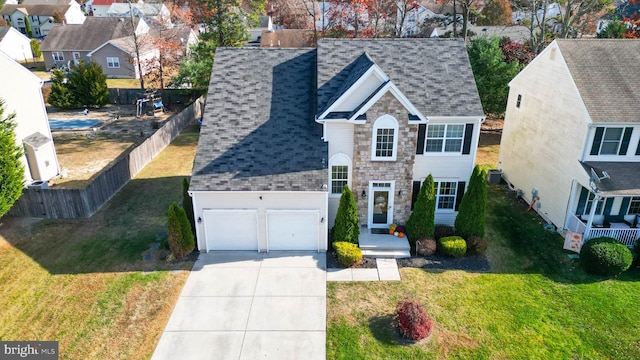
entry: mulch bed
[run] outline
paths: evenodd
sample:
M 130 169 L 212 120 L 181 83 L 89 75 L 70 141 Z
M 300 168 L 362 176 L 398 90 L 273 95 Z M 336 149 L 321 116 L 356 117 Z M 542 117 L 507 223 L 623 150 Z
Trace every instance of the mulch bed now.
M 472 272 L 486 272 L 490 271 L 490 264 L 485 256 L 471 256 L 456 258 L 435 255 L 426 257 L 420 256 L 413 256 L 410 258 L 400 259 L 396 259 L 399 268 L 418 268 L 436 270 L 460 270 Z M 346 268 L 337 259 L 335 251 L 331 250 L 326 253 L 327 264 L 327 268 L 336 268 L 342 269 Z M 351 268 L 376 269 L 376 263 L 374 258 L 364 257 L 362 263 L 351 267 Z

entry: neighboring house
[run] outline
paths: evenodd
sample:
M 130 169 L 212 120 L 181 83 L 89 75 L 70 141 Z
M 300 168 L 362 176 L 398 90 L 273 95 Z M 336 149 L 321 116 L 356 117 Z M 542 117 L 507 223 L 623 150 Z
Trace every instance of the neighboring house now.
M 136 4 L 130 3 L 119 3 L 113 2 L 106 12 L 106 16 L 113 17 L 130 17 L 133 10 L 133 16 L 154 19 L 170 19 L 170 10 L 162 3 L 144 3 L 143 0 L 138 0 Z
M 404 16 L 404 22 L 402 25 L 402 32 L 401 36 L 403 37 L 420 35 L 422 32 L 422 28 L 425 20 L 433 18 L 437 16 L 435 12 L 428 8 L 416 2 L 416 5 L 409 9 Z M 397 13 L 396 15 L 399 22 L 403 17 L 403 11 L 397 6 Z
M 86 11 L 89 15 L 99 17 L 103 17 L 108 16 L 108 12 L 110 7 L 116 0 L 91 0 L 86 2 L 88 7 Z
M 250 42 L 255 43 L 260 43 L 260 38 L 264 30 L 265 31 L 270 31 L 274 30 L 271 16 L 265 15 L 260 15 L 258 19 L 258 26 L 256 27 L 250 28 Z
M 26 35 L 26 22 L 28 21 L 32 29 L 32 37 L 43 37 L 47 35 L 50 30 L 54 25 L 54 14 L 60 14 L 66 24 L 81 24 L 85 21 L 85 16 L 81 9 L 79 4 L 75 0 L 71 0 L 71 3 L 58 5 L 54 4 L 41 4 L 27 5 L 23 4 L 15 5 L 5 5 L 0 11 L 0 15 L 15 28 L 22 33 Z
M 598 23 L 596 32 L 599 33 L 611 22 L 615 20 L 640 20 L 640 3 L 631 4 L 627 2 L 624 2 L 616 7 L 613 13 L 607 13 L 600 19 Z
M 327 250 L 328 229 L 333 226 L 343 185 L 349 185 L 356 199 L 362 232 L 406 222 L 422 182 L 431 173 L 436 180 L 436 223 L 452 225 L 457 214 L 457 208 L 473 169 L 481 122 L 484 117 L 464 43 L 459 39 L 319 39 L 317 49 L 247 48 L 223 48 L 217 50 L 189 192 L 193 197 L 198 247 L 201 251 L 220 250 Z
M 22 61 L 33 58 L 33 56 L 30 44 L 30 39 L 12 27 L 6 26 L 0 26 L 0 50 L 13 59 L 18 61 Z
M 0 97 L 5 101 L 4 116 L 15 113 L 16 131 L 16 140 L 19 146 L 23 148 L 25 155 L 21 158 L 25 169 L 24 178 L 26 186 L 35 181 L 47 181 L 59 174 L 59 166 L 48 121 L 47 114 L 41 90 L 43 81 L 23 66 L 18 63 L 0 50 L 0 77 L 5 84 L 19 84 L 19 86 L 0 86 Z
M 132 78 L 139 79 L 140 75 L 137 64 L 139 60 L 143 66 L 142 71 L 146 74 L 145 67 L 151 64 L 152 60 L 159 58 L 159 51 L 153 44 L 149 34 L 144 34 L 138 37 L 138 52 L 137 54 L 133 35 L 109 40 L 86 55 L 93 61 L 99 64 L 108 78 Z M 139 52 L 140 59 L 136 58 Z
M 583 234 L 584 239 L 600 236 L 613 236 L 630 246 L 640 235 L 637 217 L 640 212 L 640 94 L 637 90 L 640 79 L 640 40 L 580 40 L 558 39 L 553 42 L 511 81 L 498 164 L 506 181 L 531 205 L 541 216 L 559 229 Z
M 88 17 L 83 24 L 73 25 L 64 25 L 58 24 L 51 29 L 50 33 L 40 46 L 43 54 L 45 65 L 47 71 L 55 67 L 63 65 L 76 64 L 80 61 L 88 62 L 93 60 L 99 63 L 110 63 L 112 67 L 102 67 L 106 74 L 118 75 L 121 71 L 117 64 L 123 66 L 128 61 L 124 58 L 112 59 L 94 57 L 92 53 L 109 42 L 132 36 L 132 27 L 130 19 L 120 18 Z M 136 34 L 141 35 L 149 32 L 149 27 L 143 19 L 135 18 L 134 23 Z

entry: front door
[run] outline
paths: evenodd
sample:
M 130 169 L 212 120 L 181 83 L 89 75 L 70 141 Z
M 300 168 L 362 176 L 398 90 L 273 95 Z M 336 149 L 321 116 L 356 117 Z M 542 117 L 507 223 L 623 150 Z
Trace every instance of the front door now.
M 369 191 L 369 199 L 368 224 L 369 228 L 387 228 L 393 221 L 394 182 L 370 182 Z

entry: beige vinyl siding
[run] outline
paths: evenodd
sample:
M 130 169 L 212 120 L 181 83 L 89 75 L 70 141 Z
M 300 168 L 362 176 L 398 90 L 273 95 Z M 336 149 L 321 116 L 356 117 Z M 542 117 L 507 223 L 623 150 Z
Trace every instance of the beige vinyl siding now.
M 573 180 L 577 179 L 582 183 L 587 183 L 588 178 L 579 162 L 585 146 L 590 119 L 557 45 L 553 42 L 524 70 L 511 83 L 499 156 L 499 166 L 506 180 L 516 188 L 522 190 L 526 201 L 530 203 L 532 199 L 532 189 L 537 188 L 539 199 L 534 207 L 545 219 L 552 221 L 558 228 L 563 228 Z M 520 109 L 515 106 L 518 95 L 522 95 Z

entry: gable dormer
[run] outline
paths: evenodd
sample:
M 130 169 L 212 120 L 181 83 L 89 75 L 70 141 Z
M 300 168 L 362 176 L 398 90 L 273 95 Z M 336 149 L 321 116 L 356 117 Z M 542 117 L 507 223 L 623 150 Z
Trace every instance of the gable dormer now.
M 317 121 L 322 122 L 328 120 L 339 120 L 361 124 L 366 120 L 366 113 L 368 109 L 387 93 L 391 93 L 407 110 L 407 116 L 410 121 L 417 123 L 426 123 L 427 119 L 407 98 L 380 67 L 376 64 L 367 53 L 363 53 L 344 69 L 348 74 L 329 99 L 325 106 L 317 112 Z

